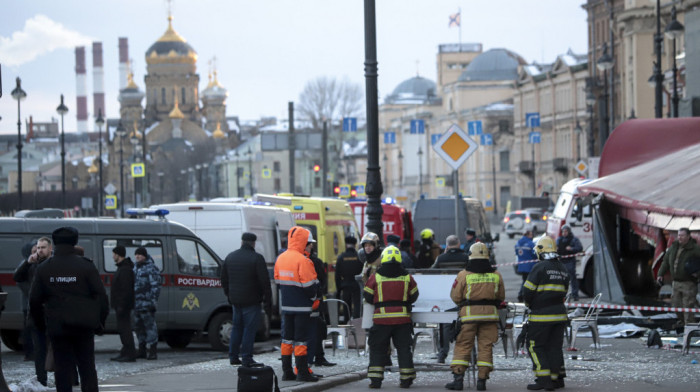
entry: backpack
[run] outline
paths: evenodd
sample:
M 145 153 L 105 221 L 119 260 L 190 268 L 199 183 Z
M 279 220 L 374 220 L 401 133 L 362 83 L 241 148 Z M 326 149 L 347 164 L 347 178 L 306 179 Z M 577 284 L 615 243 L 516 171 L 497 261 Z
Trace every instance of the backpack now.
M 280 392 L 277 376 L 272 368 L 263 364 L 256 364 L 249 367 L 242 366 L 238 368 L 238 377 L 237 390 L 240 392 L 265 392 L 269 391 Z
M 652 347 L 654 346 L 660 348 L 663 346 L 660 334 L 657 330 L 650 330 L 648 336 L 647 343 L 647 347 Z

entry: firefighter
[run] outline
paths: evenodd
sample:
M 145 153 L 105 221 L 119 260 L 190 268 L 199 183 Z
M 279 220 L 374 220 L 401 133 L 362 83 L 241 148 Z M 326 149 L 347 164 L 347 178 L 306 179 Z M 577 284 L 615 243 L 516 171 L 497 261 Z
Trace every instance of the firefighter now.
M 564 387 L 565 369 L 562 349 L 565 330 L 568 321 L 566 309 L 564 303 L 569 283 L 569 275 L 565 266 L 560 262 L 555 241 L 551 238 L 545 235 L 536 243 L 535 250 L 539 260 L 528 275 L 523 291 L 524 303 L 530 308 L 529 324 L 527 332 L 527 346 L 531 358 L 536 379 L 535 383 L 527 385 L 527 390 L 539 390 L 544 389 L 549 391 Z
M 363 283 L 366 283 L 370 276 L 374 274 L 374 273 L 381 263 L 381 254 L 382 250 L 380 247 L 379 239 L 378 235 L 372 232 L 367 232 L 362 238 L 360 244 L 361 250 L 358 254 L 360 260 L 364 262 L 362 273 L 362 279 Z
M 505 298 L 505 291 L 503 279 L 500 273 L 496 271 L 490 263 L 488 246 L 483 243 L 476 243 L 471 246 L 469 260 L 465 269 L 459 272 L 450 292 L 451 299 L 460 307 L 458 322 L 461 326 L 456 340 L 453 358 L 450 366 L 454 377 L 453 382 L 446 384 L 445 388 L 451 390 L 462 390 L 465 371 L 470 365 L 471 354 L 476 338 L 478 342 L 477 364 L 478 370 L 477 390 L 485 390 L 489 374 L 493 369 L 493 346 L 498 338 L 498 308 Z
M 274 277 L 277 284 L 280 288 L 280 305 L 283 321 L 281 352 L 282 358 L 283 380 L 291 380 L 315 382 L 319 379 L 309 371 L 307 356 L 308 350 L 309 331 L 311 327 L 310 314 L 319 307 L 320 301 L 317 296 L 319 289 L 319 284 L 313 262 L 309 259 L 310 251 L 314 241 L 310 231 L 296 225 L 288 232 L 288 249 L 277 258 L 274 269 Z M 295 376 L 292 366 L 292 354 L 294 354 L 298 374 Z
M 427 228 L 422 230 L 420 234 L 421 240 L 421 244 L 417 253 L 417 264 L 414 268 L 430 268 L 434 263 L 436 259 L 442 252 L 442 250 L 439 245 L 435 242 L 435 238 L 433 230 Z
M 368 376 L 371 382 L 369 388 L 376 389 L 381 388 L 385 365 L 387 359 L 390 339 L 397 349 L 400 372 L 400 388 L 409 388 L 416 376 L 415 370 L 413 366 L 411 306 L 418 298 L 418 288 L 416 282 L 401 265 L 401 251 L 396 246 L 389 246 L 381 253 L 381 265 L 373 275 L 368 280 L 363 293 L 364 298 L 369 304 L 374 304 L 373 325 L 369 332 L 369 340 L 370 360 L 368 370 Z

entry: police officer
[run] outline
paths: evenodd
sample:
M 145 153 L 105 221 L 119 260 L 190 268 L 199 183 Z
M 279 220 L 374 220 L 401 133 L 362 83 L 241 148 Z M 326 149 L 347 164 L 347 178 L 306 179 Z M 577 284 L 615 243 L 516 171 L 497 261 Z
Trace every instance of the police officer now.
M 342 309 L 346 316 L 345 321 L 349 319 L 348 311 L 352 314 L 352 318 L 356 319 L 360 318 L 362 309 L 361 298 L 361 290 L 355 278 L 357 275 L 361 274 L 363 265 L 355 248 L 357 240 L 353 235 L 345 237 L 346 250 L 338 256 L 336 262 L 335 281 L 337 290 L 341 293 L 341 298 L 351 309 Z
M 370 359 L 368 371 L 368 376 L 371 381 L 369 388 L 377 389 L 381 387 L 390 341 L 392 339 L 397 350 L 400 372 L 400 388 L 409 388 L 416 376 L 412 354 L 412 335 L 411 304 L 417 300 L 419 294 L 416 282 L 401 265 L 401 252 L 396 246 L 389 246 L 381 253 L 381 265 L 365 284 L 363 295 L 365 300 L 370 304 L 374 304 L 373 325 L 369 332 L 369 341 Z
M 103 330 L 109 307 L 106 292 L 95 265 L 87 259 L 76 255 L 74 248 L 78 241 L 78 231 L 72 227 L 62 227 L 52 232 L 52 238 L 55 245 L 54 256 L 38 267 L 30 294 L 30 313 L 38 329 L 47 332 L 54 351 L 56 388 L 57 392 L 72 391 L 74 369 L 77 365 L 82 385 L 82 391 L 98 391 L 98 382 L 94 356 L 94 334 Z
M 145 247 L 140 247 L 135 250 L 134 283 L 135 300 L 134 313 L 134 327 L 139 343 L 139 350 L 137 354 L 137 358 L 152 360 L 157 359 L 157 351 L 158 333 L 155 315 L 160 292 L 161 280 L 160 272 L 154 261 L 147 251 Z
M 113 260 L 118 267 L 113 279 L 110 291 L 111 306 L 115 311 L 117 326 L 117 330 L 120 336 L 122 347 L 118 356 L 110 359 L 113 361 L 122 362 L 134 362 L 136 359 L 136 353 L 131 322 L 131 316 L 134 305 L 134 265 L 130 258 L 126 257 L 126 249 L 123 245 L 118 245 L 112 249 Z
M 459 272 L 451 290 L 450 297 L 460 307 L 459 314 L 460 330 L 456 340 L 453 358 L 450 366 L 452 370 L 454 379 L 452 383 L 444 385 L 448 390 L 462 390 L 465 370 L 471 365 L 477 365 L 478 371 L 477 390 L 485 390 L 489 374 L 493 369 L 493 346 L 498 338 L 498 307 L 505 298 L 505 292 L 503 278 L 490 264 L 488 247 L 483 243 L 476 243 L 471 246 L 469 260 L 465 270 Z M 471 353 L 474 346 L 475 337 L 478 341 L 477 364 L 470 364 Z
M 518 264 L 517 265 L 517 273 L 521 275 L 522 279 L 522 283 L 518 295 L 518 301 L 523 302 L 523 286 L 537 259 L 534 247 L 533 238 L 534 233 L 532 228 L 527 227 L 521 239 L 516 244 L 514 248 Z
M 283 318 L 282 322 L 283 326 L 281 348 L 283 380 L 292 380 L 313 382 L 318 381 L 317 377 L 310 373 L 308 365 L 308 346 L 311 312 L 319 307 L 320 301 L 317 296 L 319 284 L 313 263 L 309 258 L 313 237 L 309 231 L 299 226 L 293 226 L 288 233 L 288 249 L 278 257 L 274 267 L 274 278 L 280 290 L 280 307 Z M 292 354 L 294 355 L 298 373 L 296 376 L 292 367 Z
M 550 237 L 544 236 L 537 243 L 535 248 L 539 261 L 533 268 L 525 282 L 523 295 L 525 303 L 530 309 L 529 324 L 527 332 L 528 347 L 536 379 L 535 383 L 527 385 L 527 390 L 552 390 L 564 387 L 565 369 L 562 349 L 565 329 L 568 322 L 566 308 L 564 303 L 569 283 L 569 275 L 565 266 L 560 262 L 555 243 Z
M 436 259 L 442 252 L 440 246 L 435 242 L 434 233 L 431 229 L 427 228 L 422 230 L 420 234 L 421 240 L 421 244 L 417 253 L 417 262 L 415 268 L 430 268 L 434 263 Z

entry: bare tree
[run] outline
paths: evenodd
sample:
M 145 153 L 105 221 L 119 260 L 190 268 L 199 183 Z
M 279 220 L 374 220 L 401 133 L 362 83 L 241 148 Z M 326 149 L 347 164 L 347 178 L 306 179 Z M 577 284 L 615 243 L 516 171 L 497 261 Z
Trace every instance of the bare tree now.
M 346 78 L 339 81 L 339 79 L 323 76 L 307 82 L 299 98 L 299 110 L 301 117 L 311 122 L 313 128 L 320 129 L 323 120 L 338 120 L 344 117 L 357 116 L 362 114 L 362 104 L 364 96 L 362 87 Z

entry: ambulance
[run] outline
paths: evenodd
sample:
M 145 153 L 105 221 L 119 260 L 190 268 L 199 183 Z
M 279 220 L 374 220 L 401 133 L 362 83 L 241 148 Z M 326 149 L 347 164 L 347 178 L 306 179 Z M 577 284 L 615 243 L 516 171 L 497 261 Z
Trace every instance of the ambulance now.
M 396 235 L 403 239 L 407 239 L 412 240 L 413 236 L 413 229 L 411 212 L 396 204 L 383 202 L 382 204 L 383 212 L 382 218 L 384 242 L 386 244 L 388 235 Z M 351 200 L 349 203 L 354 214 L 360 232 L 360 236 L 364 235 L 368 218 L 366 212 L 367 201 L 363 200 Z
M 329 198 L 296 196 L 289 194 L 268 195 L 264 194 L 256 194 L 253 199 L 258 202 L 268 203 L 287 209 L 292 212 L 296 224 L 310 230 L 317 243 L 318 257 L 328 265 L 328 290 L 330 294 L 336 292 L 334 275 L 336 258 L 345 250 L 345 236 L 352 236 L 359 239 L 359 233 L 356 221 L 349 204 L 343 200 Z

